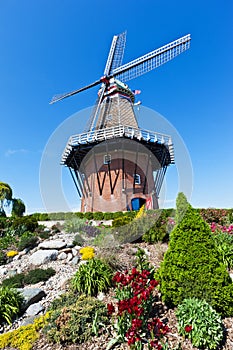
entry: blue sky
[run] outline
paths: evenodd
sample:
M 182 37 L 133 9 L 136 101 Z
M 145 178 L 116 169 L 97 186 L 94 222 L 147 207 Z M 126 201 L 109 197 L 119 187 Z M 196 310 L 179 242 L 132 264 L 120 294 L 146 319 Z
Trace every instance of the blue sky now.
M 117 2 L 112 0 L 62 1 L 0 0 L 0 116 L 1 120 L 0 165 L 0 181 L 6 182 L 12 187 L 14 198 L 20 198 L 25 202 L 28 213 L 46 210 L 41 194 L 40 182 L 41 164 L 46 147 L 54 134 L 69 117 L 94 104 L 98 88 L 92 89 L 50 106 L 49 101 L 54 94 L 76 89 L 97 79 L 102 75 L 113 35 L 127 30 L 127 40 L 124 58 L 125 63 L 188 33 L 192 35 L 191 48 L 174 60 L 147 74 L 129 82 L 130 88 L 142 90 L 140 97 L 142 105 L 156 111 L 169 121 L 181 137 L 190 157 L 193 171 L 191 204 L 195 207 L 207 207 L 232 208 L 233 196 L 232 174 L 233 170 L 232 153 L 233 67 L 233 4 L 231 0 L 213 1 L 161 1 L 154 0 Z M 62 188 L 71 210 L 79 207 L 79 201 L 67 169 L 57 166 L 62 178 Z M 168 187 L 166 202 L 172 204 L 177 191 L 177 185 L 173 176 L 176 169 L 174 165 L 168 169 L 166 176 Z M 72 126 L 72 134 L 81 132 L 86 122 L 85 115 L 81 115 Z M 57 153 L 65 147 L 66 141 L 61 137 Z M 53 176 L 48 171 L 46 175 L 51 182 L 52 188 Z M 156 130 L 155 119 L 151 124 L 151 130 Z M 140 119 L 140 126 L 145 128 L 144 121 Z

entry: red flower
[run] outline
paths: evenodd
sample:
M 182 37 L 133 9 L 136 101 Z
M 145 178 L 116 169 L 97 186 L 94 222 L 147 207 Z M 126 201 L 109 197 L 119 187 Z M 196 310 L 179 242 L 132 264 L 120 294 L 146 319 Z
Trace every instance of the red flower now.
M 134 337 L 130 338 L 128 340 L 128 345 L 134 344 L 136 342 L 136 338 Z
M 134 275 L 138 275 L 139 273 L 135 267 L 133 267 L 131 272 L 133 276 Z
M 130 300 L 129 298 L 129 303 L 131 307 L 138 305 L 139 301 L 139 300 L 137 296 L 132 297 Z
M 137 316 L 141 316 L 143 314 L 144 310 L 143 308 L 136 306 L 134 309 L 134 311 L 136 315 Z
M 111 315 L 115 310 L 115 309 L 112 303 L 108 303 L 110 304 L 107 304 L 108 314 Z
M 153 287 L 155 287 L 160 283 L 156 280 L 150 280 L 150 285 Z
M 184 331 L 188 333 L 191 332 L 192 328 L 192 325 L 186 325 L 184 329 L 186 330 Z
M 157 347 L 158 343 L 158 340 L 153 340 L 151 341 L 150 342 L 150 346 L 155 347 Z
M 140 328 L 142 325 L 142 320 L 140 319 L 133 319 L 132 322 L 132 327 L 133 329 Z

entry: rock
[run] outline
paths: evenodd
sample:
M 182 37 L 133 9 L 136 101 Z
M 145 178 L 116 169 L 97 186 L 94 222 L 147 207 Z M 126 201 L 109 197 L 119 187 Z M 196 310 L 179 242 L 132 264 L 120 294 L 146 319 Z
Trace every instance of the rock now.
M 72 243 L 68 243 L 67 246 L 69 248 L 73 248 L 74 246 L 74 244 Z
M 72 253 L 68 253 L 67 258 L 67 262 L 71 261 L 73 258 L 73 257 Z
M 26 315 L 31 316 L 35 316 L 39 314 L 40 312 L 44 311 L 45 308 L 40 303 L 36 303 L 31 305 L 27 308 L 26 313 Z
M 8 271 L 8 269 L 4 267 L 0 267 L 0 274 L 2 275 L 6 275 Z
M 23 320 L 20 325 L 21 326 L 26 326 L 34 323 L 34 321 L 36 318 L 36 316 L 30 316 L 24 319 Z
M 52 240 L 50 241 L 46 241 L 42 242 L 38 245 L 39 249 L 56 249 L 58 250 L 66 247 L 67 243 L 65 241 L 59 240 Z
M 29 250 L 30 249 L 26 248 L 25 249 L 19 252 L 18 254 L 19 256 L 23 256 L 27 254 Z
M 58 256 L 59 261 L 60 260 L 63 260 L 67 258 L 67 254 L 65 252 L 61 252 Z
M 68 247 L 65 248 L 60 250 L 60 252 L 64 252 L 67 253 L 71 252 L 71 248 L 66 248 Z
M 11 277 L 15 276 L 17 273 L 17 269 L 12 269 L 14 270 L 9 270 L 8 272 L 8 276 Z
M 17 255 L 13 257 L 13 261 L 15 261 L 20 260 L 21 256 L 17 254 Z
M 77 251 L 78 253 L 79 251 L 82 247 L 77 245 L 74 247 Z
M 72 264 L 75 265 L 77 265 L 79 263 L 80 259 L 80 257 L 79 256 L 75 256 L 72 260 Z
M 29 262 L 34 265 L 38 266 L 46 263 L 52 260 L 56 260 L 56 259 L 58 255 L 58 251 L 53 249 L 49 250 L 39 250 L 33 253 L 29 258 Z
M 38 288 L 22 288 L 24 289 L 19 288 L 18 290 L 23 296 L 24 300 L 23 305 L 23 309 L 25 310 L 31 305 L 38 302 L 47 295 L 45 293 L 42 289 Z
M 78 252 L 75 248 L 72 248 L 72 252 L 73 256 L 76 256 Z

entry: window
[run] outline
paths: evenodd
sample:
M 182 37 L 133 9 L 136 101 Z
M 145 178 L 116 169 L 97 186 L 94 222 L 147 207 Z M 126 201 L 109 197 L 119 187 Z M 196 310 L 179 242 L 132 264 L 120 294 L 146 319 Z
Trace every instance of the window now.
M 138 174 L 134 174 L 134 183 L 138 185 L 142 184 L 141 183 L 140 175 Z
M 111 162 L 111 155 L 109 154 L 105 155 L 104 156 L 104 164 L 110 164 Z

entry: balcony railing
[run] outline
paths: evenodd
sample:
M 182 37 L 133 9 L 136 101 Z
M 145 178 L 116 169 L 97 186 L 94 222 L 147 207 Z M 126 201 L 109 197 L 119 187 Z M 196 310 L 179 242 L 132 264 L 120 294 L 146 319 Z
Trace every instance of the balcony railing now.
M 70 137 L 67 144 L 62 156 L 62 163 L 65 163 L 66 158 L 67 158 L 72 150 L 72 148 L 81 145 L 89 144 L 120 137 L 126 137 L 128 138 L 142 140 L 150 142 L 155 142 L 167 145 L 172 157 L 174 154 L 173 147 L 171 137 L 168 135 L 160 133 L 142 129 L 137 129 L 130 126 L 119 125 L 117 126 L 91 131 L 80 134 L 74 135 Z

